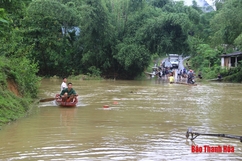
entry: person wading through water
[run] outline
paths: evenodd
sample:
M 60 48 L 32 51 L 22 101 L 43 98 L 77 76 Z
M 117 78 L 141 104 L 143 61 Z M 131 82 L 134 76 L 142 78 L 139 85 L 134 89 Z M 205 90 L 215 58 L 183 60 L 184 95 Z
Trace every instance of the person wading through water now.
M 174 72 L 171 72 L 169 78 L 169 83 L 174 83 Z
M 63 101 L 68 102 L 74 102 L 75 100 L 75 98 L 77 95 L 75 91 L 72 87 L 72 83 L 68 83 L 67 87 L 69 88 L 65 88 L 65 89 L 61 91 L 60 96 L 61 97 Z
M 188 74 L 187 83 L 194 84 L 194 74 L 192 70 L 190 70 Z

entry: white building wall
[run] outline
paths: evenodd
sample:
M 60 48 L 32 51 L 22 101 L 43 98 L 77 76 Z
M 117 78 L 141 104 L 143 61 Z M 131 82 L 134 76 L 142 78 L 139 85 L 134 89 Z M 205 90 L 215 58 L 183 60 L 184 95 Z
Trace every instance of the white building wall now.
M 223 69 L 224 65 L 224 57 L 221 57 L 221 66 Z

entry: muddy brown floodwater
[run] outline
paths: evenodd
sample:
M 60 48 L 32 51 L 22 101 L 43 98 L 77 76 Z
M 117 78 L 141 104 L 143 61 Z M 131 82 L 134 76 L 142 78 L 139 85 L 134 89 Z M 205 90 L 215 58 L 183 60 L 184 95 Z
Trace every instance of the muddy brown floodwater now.
M 137 81 L 87 81 L 71 80 L 74 88 L 78 94 L 79 102 L 76 108 L 63 108 L 56 106 L 54 102 L 39 103 L 32 111 L 31 115 L 5 126 L 0 131 L 0 160 L 83 160 L 104 161 L 114 160 L 118 161 L 127 160 L 208 160 L 242 160 L 242 143 L 238 140 L 218 137 L 198 136 L 193 142 L 185 137 L 185 133 L 189 127 L 192 127 L 194 132 L 242 135 L 242 126 L 241 122 L 242 108 L 242 84 L 216 83 L 198 83 L 198 86 L 191 86 L 176 84 L 169 84 L 162 81 L 151 80 Z M 61 80 L 55 79 L 44 79 L 42 82 L 39 95 L 40 98 L 54 97 L 56 93 L 59 93 Z M 225 146 L 234 148 L 234 152 L 205 152 L 203 147 L 207 145 L 211 147 Z M 192 152 L 192 145 L 197 145 L 198 148 L 202 146 L 202 151 L 197 153 Z M 109 108 L 103 108 L 104 105 L 109 105 Z

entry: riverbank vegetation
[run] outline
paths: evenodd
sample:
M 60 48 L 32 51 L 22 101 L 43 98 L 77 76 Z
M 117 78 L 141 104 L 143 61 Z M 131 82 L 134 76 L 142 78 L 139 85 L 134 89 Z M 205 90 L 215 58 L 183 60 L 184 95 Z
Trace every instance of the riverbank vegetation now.
M 25 58 L 17 58 L 0 56 L 0 80 L 1 84 L 0 91 L 0 126 L 6 123 L 14 120 L 25 115 L 29 108 L 32 101 L 37 95 L 39 78 L 36 75 L 38 70 L 36 64 L 31 64 L 30 61 Z
M 221 73 L 224 81 L 235 82 L 242 82 L 241 71 L 242 69 L 240 64 L 236 67 L 227 69 L 226 68 L 222 69 L 221 66 L 221 59 L 220 55 L 234 52 L 235 51 L 241 51 L 242 43 L 242 9 L 242 5 L 241 1 L 237 0 L 224 0 L 220 1 L 215 1 L 217 11 L 202 14 L 199 26 L 203 26 L 202 31 L 203 36 L 207 35 L 206 37 L 198 36 L 193 36 L 195 39 L 195 43 L 192 44 L 191 61 L 192 66 L 202 72 L 205 78 L 212 78 L 216 77 L 218 73 Z
M 153 55 L 165 56 L 168 53 L 175 53 L 192 56 L 191 61 L 192 67 L 196 70 L 202 71 L 205 78 L 215 77 L 220 70 L 220 59 L 219 55 L 232 51 L 233 49 L 240 50 L 241 44 L 241 2 L 238 0 L 214 0 L 216 11 L 211 6 L 200 8 L 194 0 L 192 6 L 185 6 L 183 2 L 168 0 L 152 0 L 148 1 L 142 0 L 137 1 L 129 0 L 102 0 L 98 1 L 88 0 L 47 0 L 43 1 L 39 0 L 3 0 L 1 3 L 6 12 L 5 17 L 9 17 L 13 20 L 7 24 L 3 18 L 1 23 L 16 29 L 15 36 L 10 36 L 8 41 L 4 41 L 4 47 L 2 51 L 7 55 L 16 55 L 16 52 L 9 52 L 7 49 L 18 50 L 18 54 L 38 64 L 38 76 L 55 76 L 86 75 L 105 78 L 128 79 L 133 79 L 142 74 L 144 70 L 148 67 Z M 10 45 L 9 41 L 15 41 L 14 45 Z M 226 47 L 222 46 L 226 43 Z
M 28 110 L 29 110 L 30 104 L 37 95 L 38 89 L 39 78 L 36 74 L 38 73 L 38 64 L 26 57 L 28 51 L 28 47 L 23 47 L 21 34 L 19 34 L 19 27 L 21 27 L 20 19 L 23 15 L 24 9 L 24 3 L 21 5 L 16 1 L 13 3 L 9 1 L 5 1 L 6 6 L 4 8 L 0 8 L 0 66 L 0 126 L 16 119 L 25 115 Z M 2 3 L 0 6 L 2 7 Z

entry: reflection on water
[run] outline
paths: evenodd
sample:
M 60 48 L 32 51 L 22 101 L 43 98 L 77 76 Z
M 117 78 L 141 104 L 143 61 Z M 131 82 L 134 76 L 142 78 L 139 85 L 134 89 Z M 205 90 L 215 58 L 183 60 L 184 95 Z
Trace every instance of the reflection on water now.
M 242 155 L 241 151 L 242 145 L 238 140 L 204 136 L 199 136 L 193 141 L 186 139 L 185 135 L 188 128 L 192 127 L 194 132 L 207 133 L 223 133 L 228 134 L 241 135 L 242 126 L 240 122 L 242 111 L 240 107 L 241 102 L 242 84 L 224 84 L 220 83 L 204 84 L 200 84 L 197 86 L 189 86 L 148 80 L 146 81 L 72 81 L 74 88 L 78 94 L 79 103 L 77 107 L 73 108 L 63 108 L 56 106 L 54 102 L 47 102 L 41 103 L 35 108 L 33 114 L 25 118 L 21 119 L 6 126 L 0 131 L 0 159 L 7 160 L 219 160 L 242 160 Z M 229 145 L 235 147 L 235 153 L 191 153 L 191 145 L 205 146 L 203 145 L 218 146 Z M 47 79 L 42 81 L 40 96 L 42 98 L 54 97 L 59 91 L 61 80 L 49 80 Z M 110 108 L 102 108 L 107 104 Z

